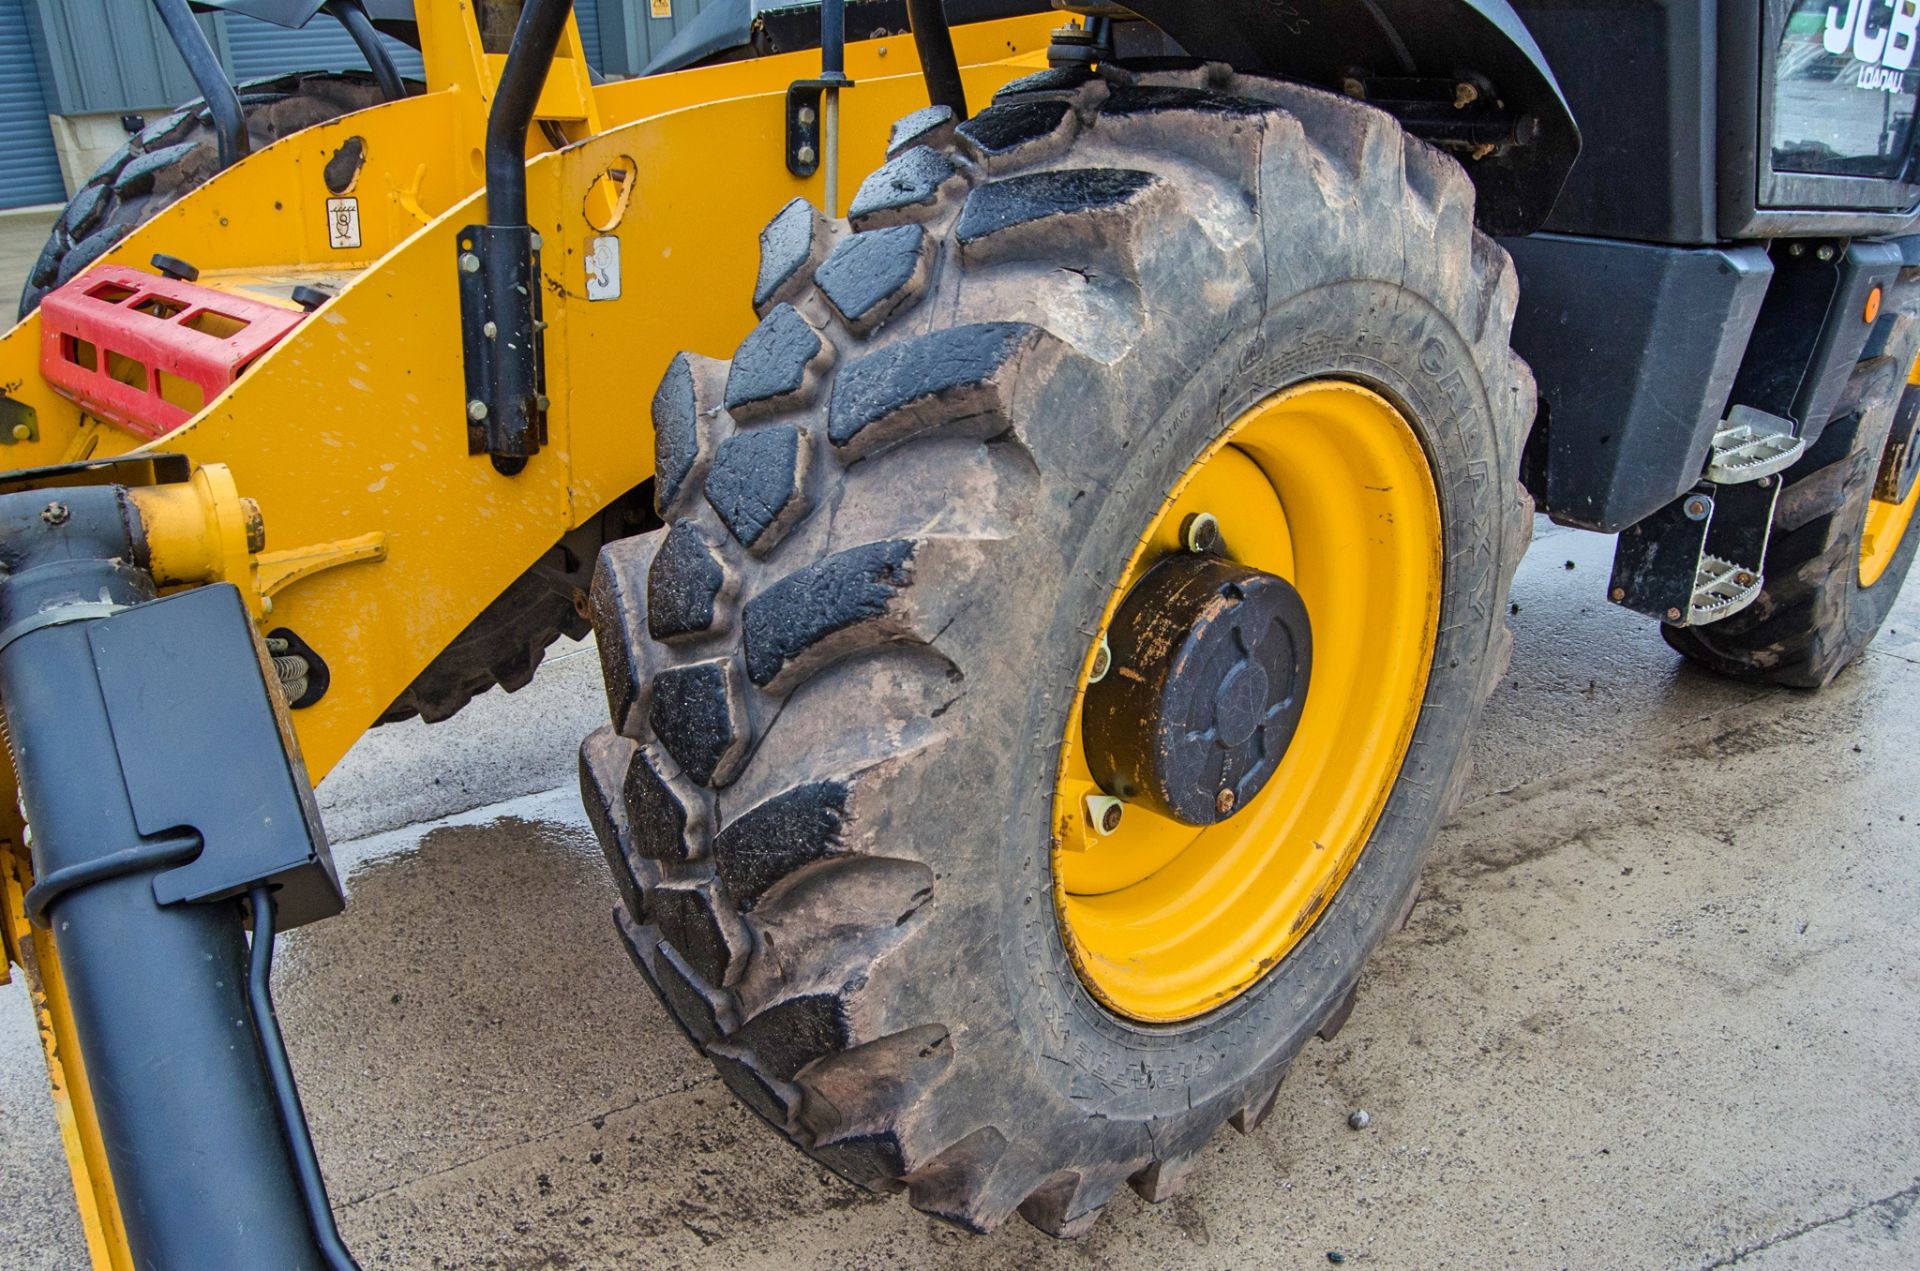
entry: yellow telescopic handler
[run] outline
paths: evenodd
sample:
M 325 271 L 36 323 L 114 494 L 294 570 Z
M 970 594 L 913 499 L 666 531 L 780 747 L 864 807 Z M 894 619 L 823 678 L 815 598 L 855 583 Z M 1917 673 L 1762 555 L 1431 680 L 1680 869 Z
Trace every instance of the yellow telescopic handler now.
M 274 934 L 347 908 L 310 791 L 369 728 L 525 685 L 554 639 L 597 637 L 610 719 L 581 745 L 582 795 L 621 896 L 614 924 L 644 981 L 744 1105 L 841 1177 L 978 1232 L 1018 1215 L 1060 1237 L 1084 1233 L 1120 1187 L 1165 1200 L 1219 1127 L 1256 1128 L 1302 1047 L 1342 1026 L 1365 958 L 1410 910 L 1423 855 L 1464 790 L 1469 733 L 1509 654 L 1507 589 L 1536 512 L 1619 538 L 1608 598 L 1655 621 L 1679 652 L 1729 675 L 1818 688 L 1865 648 L 1912 563 L 1920 451 L 1915 29 L 1867 4 L 1658 0 L 1646 58 L 1616 57 L 1576 11 L 1548 0 L 713 0 L 642 77 L 608 82 L 590 68 L 567 0 L 223 0 L 198 7 L 345 26 L 370 69 L 229 84 L 187 0 L 153 0 L 203 96 L 136 135 L 65 207 L 0 348 L 0 786 L 0 937 L 31 988 L 78 1200 L 97 1269 L 349 1268 L 272 1006 Z M 401 76 L 382 37 L 418 48 L 424 80 Z M 1665 65 L 1721 68 L 1683 86 Z

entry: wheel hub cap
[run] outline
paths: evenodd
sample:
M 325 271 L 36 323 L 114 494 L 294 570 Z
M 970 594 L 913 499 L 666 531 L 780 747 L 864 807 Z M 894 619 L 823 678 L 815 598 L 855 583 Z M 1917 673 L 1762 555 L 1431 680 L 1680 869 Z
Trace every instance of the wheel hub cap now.
M 1124 598 L 1110 629 L 1113 668 L 1086 693 L 1082 722 L 1088 762 L 1097 783 L 1110 795 L 1146 806 L 1185 825 L 1202 826 L 1223 821 L 1248 804 L 1273 775 L 1299 723 L 1311 670 L 1311 632 L 1307 612 L 1296 590 L 1283 578 L 1212 556 L 1182 555 L 1167 558 L 1148 571 Z

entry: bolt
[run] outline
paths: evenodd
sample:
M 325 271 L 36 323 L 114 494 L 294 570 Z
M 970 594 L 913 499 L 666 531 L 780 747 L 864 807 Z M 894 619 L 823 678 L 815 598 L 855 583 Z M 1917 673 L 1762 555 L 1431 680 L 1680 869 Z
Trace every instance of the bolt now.
M 809 106 L 802 106 L 797 113 L 797 122 L 803 126 L 810 126 L 814 124 L 817 118 L 815 110 Z
M 1352 1111 L 1346 1121 L 1351 1129 L 1358 1131 L 1367 1128 L 1371 1120 L 1369 1112 L 1363 1108 Z
M 1666 612 L 1666 620 L 1669 622 L 1679 622 L 1683 616 L 1681 610 L 1676 607 L 1670 607 Z
M 1088 795 L 1085 802 L 1086 813 L 1089 823 L 1103 835 L 1110 835 L 1118 829 L 1122 818 L 1123 806 L 1120 800 L 1106 795 Z
M 484 336 L 489 339 L 493 339 L 497 337 L 498 331 L 497 324 L 492 321 L 488 321 L 483 324 L 482 332 Z
M 1741 586 L 1748 586 L 1752 584 L 1754 580 L 1754 576 L 1751 572 L 1742 570 L 1737 572 L 1735 576 L 1736 583 Z
M 816 159 L 816 151 L 811 145 L 803 145 L 796 151 L 796 160 L 803 165 L 808 165 L 814 163 Z
M 1614 587 L 1610 593 L 1613 601 L 1617 602 L 1621 602 L 1625 600 L 1627 595 L 1627 590 L 1623 587 Z
M 1215 800 L 1216 811 L 1219 815 L 1224 817 L 1233 811 L 1236 803 L 1236 796 L 1234 790 L 1229 787 L 1220 789 Z
M 1788 250 L 1789 254 L 1796 257 L 1803 255 L 1805 248 L 1803 243 L 1797 241 L 1790 244 Z
M 263 614 L 270 615 L 274 610 L 274 602 L 272 596 L 263 596 L 261 600 L 262 610 Z
M 542 237 L 539 233 L 535 232 L 531 234 L 531 246 L 534 251 L 540 251 L 543 247 L 543 241 Z
M 1217 520 L 1212 514 L 1203 512 L 1188 516 L 1183 523 L 1181 533 L 1182 543 L 1187 551 L 1198 553 L 1208 553 L 1217 551 L 1220 545 L 1220 532 Z
M 41 514 L 41 518 L 47 525 L 56 527 L 65 524 L 70 518 L 71 512 L 67 505 L 57 500 L 48 504 Z
M 1105 678 L 1111 666 L 1111 650 L 1104 636 L 1095 650 L 1088 680 L 1090 684 L 1099 682 Z
M 544 394 L 536 395 L 535 404 L 537 409 L 542 412 L 548 411 L 550 407 L 550 400 L 548 396 Z
M 1835 253 L 1833 246 L 1823 244 L 1816 251 L 1816 258 L 1823 262 L 1828 262 L 1834 259 Z
M 1687 518 L 1694 521 L 1705 520 L 1711 512 L 1713 505 L 1710 499 L 1697 495 L 1688 499 L 1684 507 L 1684 512 Z
M 25 423 L 17 423 L 12 427 L 11 434 L 15 441 L 28 441 L 32 435 L 32 427 Z
M 1366 93 L 1364 83 L 1356 77 L 1349 76 L 1342 79 L 1341 84 L 1342 93 L 1356 99 L 1364 100 Z
M 1770 488 L 1774 479 L 1770 476 L 1764 476 L 1757 479 L 1756 483 L 1758 487 L 1763 489 Z
M 483 401 L 475 399 L 468 402 L 467 411 L 470 420 L 477 422 L 484 421 L 487 417 L 489 412 L 487 404 Z
M 249 498 L 241 498 L 240 503 L 245 529 L 247 551 L 251 554 L 258 554 L 266 549 L 266 533 L 263 516 L 256 500 Z
M 459 267 L 462 272 L 473 273 L 480 269 L 480 262 L 476 254 L 470 253 L 462 253 L 459 257 Z
M 1453 104 L 1456 109 L 1462 109 L 1478 100 L 1480 95 L 1478 88 L 1470 82 L 1458 82 L 1455 87 L 1453 99 Z

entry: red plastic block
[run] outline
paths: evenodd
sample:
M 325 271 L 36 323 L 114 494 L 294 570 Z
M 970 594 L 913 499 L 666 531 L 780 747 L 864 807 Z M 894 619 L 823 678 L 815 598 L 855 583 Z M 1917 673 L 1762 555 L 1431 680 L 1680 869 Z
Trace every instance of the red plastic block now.
M 306 318 L 305 313 L 117 265 L 100 265 L 43 297 L 40 308 L 42 326 L 41 369 L 45 380 L 88 412 L 146 439 L 156 438 L 183 424 L 226 389 L 247 367 Z

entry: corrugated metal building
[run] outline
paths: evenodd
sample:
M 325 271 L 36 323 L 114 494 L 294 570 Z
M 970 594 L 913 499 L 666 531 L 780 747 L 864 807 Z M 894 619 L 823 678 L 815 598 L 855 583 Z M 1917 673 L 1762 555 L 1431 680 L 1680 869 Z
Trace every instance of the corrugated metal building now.
M 91 146 L 110 151 L 125 138 L 119 118 L 165 110 L 199 95 L 147 0 L 0 0 L 0 209 L 60 201 L 91 172 Z M 365 62 L 342 28 L 323 14 L 298 31 L 233 14 L 208 14 L 200 18 L 231 77 L 238 82 L 303 70 L 365 68 Z M 705 0 L 576 0 L 575 7 L 589 63 L 610 78 L 632 75 L 704 6 Z M 402 75 L 421 76 L 419 53 L 389 39 L 388 44 Z

